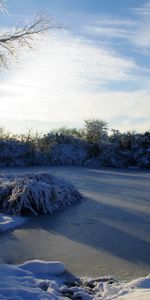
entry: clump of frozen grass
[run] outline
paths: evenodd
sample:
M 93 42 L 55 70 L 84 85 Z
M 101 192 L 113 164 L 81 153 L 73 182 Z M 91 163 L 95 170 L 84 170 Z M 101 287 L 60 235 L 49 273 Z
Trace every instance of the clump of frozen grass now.
M 16 215 L 37 215 L 49 213 L 52 213 L 57 210 L 63 208 L 67 206 L 73 202 L 78 200 L 82 198 L 81 194 L 78 191 L 71 183 L 63 179 L 54 176 L 47 173 L 40 173 L 36 174 L 22 174 L 10 176 L 0 176 L 0 208 L 5 212 Z

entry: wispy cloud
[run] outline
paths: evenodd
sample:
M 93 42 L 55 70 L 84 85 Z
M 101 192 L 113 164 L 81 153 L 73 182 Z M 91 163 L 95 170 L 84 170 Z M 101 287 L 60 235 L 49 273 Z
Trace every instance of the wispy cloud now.
M 80 90 L 84 91 L 88 89 L 89 91 L 99 87 L 101 90 L 109 81 L 120 82 L 127 81 L 132 78 L 133 74 L 136 70 L 137 66 L 134 60 L 128 59 L 123 56 L 119 55 L 116 51 L 99 46 L 95 42 L 82 38 L 75 37 L 66 31 L 61 31 L 61 33 L 53 36 L 52 35 L 48 36 L 45 42 L 43 42 L 40 50 L 37 54 L 28 55 L 20 67 L 11 74 L 10 85 L 13 86 L 13 93 L 16 88 L 19 93 L 21 86 L 24 91 L 30 89 L 32 94 L 33 90 L 37 90 L 39 95 L 41 89 L 41 94 L 45 92 L 49 91 L 51 95 L 71 94 Z
M 106 42 L 108 42 L 112 39 L 121 39 L 126 40 L 126 41 L 134 46 L 137 52 L 137 48 L 139 48 L 145 52 L 143 53 L 148 53 L 149 55 L 150 47 L 150 29 L 149 31 L 150 25 L 150 3 L 148 2 L 142 6 L 137 8 L 132 9 L 133 18 L 129 19 L 120 19 L 115 18 L 111 15 L 101 19 L 102 20 L 98 20 L 94 23 L 85 27 L 85 32 L 95 35 L 97 35 L 103 38 L 109 38 L 110 40 Z
M 94 34 L 99 35 L 106 38 L 108 37 L 113 38 L 119 38 L 128 39 L 132 36 L 131 35 L 130 31 L 124 28 L 116 28 L 116 21 L 114 26 L 114 23 L 108 22 L 105 21 L 106 24 L 100 25 L 99 24 L 95 26 L 88 26 L 85 28 L 89 31 L 87 32 Z M 118 27 L 119 23 L 119 21 L 117 25 Z M 109 26 L 108 24 L 109 23 L 111 24 Z
M 99 36 L 107 38 L 107 37 L 112 38 L 117 38 L 128 39 L 132 37 L 133 32 L 137 25 L 137 22 L 134 21 L 130 19 L 126 19 L 114 18 L 114 17 L 110 15 L 110 16 L 101 17 L 101 15 L 99 19 L 98 18 L 89 25 L 86 25 L 85 28 L 85 32 L 92 34 L 99 35 Z
M 133 11 L 140 16 L 145 17 L 150 17 L 150 2 L 146 2 L 145 4 L 140 7 L 134 8 Z
M 76 36 L 67 31 L 63 30 L 57 34 L 47 36 L 46 40 L 42 42 L 40 50 L 36 53 L 26 54 L 21 64 L 10 73 L 9 77 L 1 83 L 0 90 L 0 105 L 1 103 L 0 117 L 1 123 L 12 129 L 20 128 L 19 130 L 29 127 L 34 129 L 47 130 L 51 127 L 56 127 L 64 125 L 73 126 L 82 125 L 84 119 L 89 118 L 102 118 L 109 122 L 112 127 L 117 127 L 122 130 L 135 129 L 142 131 L 149 129 L 148 121 L 150 116 L 149 87 L 149 76 L 148 69 L 141 68 L 135 58 L 130 57 L 116 48 L 111 41 L 112 39 L 132 44 L 137 48 L 148 51 L 150 45 L 148 28 L 149 20 L 144 23 L 143 19 L 146 13 L 146 9 L 143 5 L 140 10 L 135 10 L 136 17 L 132 20 L 106 17 L 91 23 L 84 30 L 89 33 L 88 37 L 85 35 Z M 98 42 L 98 39 L 92 38 L 93 35 L 104 37 L 105 43 Z M 136 82 L 136 91 L 131 91 L 130 86 L 135 85 Z M 119 86 L 118 91 L 112 88 L 115 84 Z M 128 84 L 128 91 L 124 88 Z
M 115 107 L 115 114 L 117 109 L 112 100 L 108 101 L 108 95 L 100 93 L 108 82 L 125 82 L 132 78 L 132 73 L 137 67 L 133 61 L 120 56 L 114 51 L 103 48 L 88 40 L 76 38 L 69 33 L 65 31 L 58 35 L 51 36 L 42 46 L 40 52 L 32 54 L 26 58 L 20 66 L 12 72 L 11 77 L 2 83 L 0 88 L 1 98 L 1 105 L 0 116 L 1 120 L 7 119 L 24 120 L 34 120 L 34 122 L 51 122 L 53 125 L 57 121 L 59 124 L 65 122 L 71 124 L 75 119 L 77 123 L 81 123 L 83 119 L 96 116 L 101 117 L 105 117 L 109 114 L 110 116 Z M 122 105 L 120 101 L 120 110 Z M 111 99 L 112 97 L 109 93 Z
M 133 36 L 133 41 L 135 44 L 135 45 L 139 47 L 149 54 L 150 54 L 150 29 L 149 31 L 150 25 L 150 2 L 148 2 L 142 6 L 138 8 L 135 8 L 134 11 L 139 17 L 137 20 L 137 22 L 140 21 L 140 23 L 137 29 L 137 30 Z

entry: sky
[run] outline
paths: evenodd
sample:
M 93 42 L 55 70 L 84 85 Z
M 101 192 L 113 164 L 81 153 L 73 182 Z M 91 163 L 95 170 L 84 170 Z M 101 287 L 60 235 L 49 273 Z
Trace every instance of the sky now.
M 10 65 L 8 70 L 1 70 L 0 79 L 0 126 L 12 131 L 21 132 L 31 129 L 46 132 L 52 129 L 64 126 L 69 127 L 82 127 L 85 119 L 94 118 L 101 119 L 108 122 L 110 128 L 114 128 L 122 131 L 135 130 L 141 132 L 150 130 L 150 21 L 150 0 L 73 0 L 17 0 L 13 1 L 7 0 L 7 7 L 8 13 L 1 13 L 0 24 L 1 29 L 13 28 L 17 24 L 21 25 L 30 20 L 38 13 L 44 13 L 62 28 L 55 30 L 50 30 L 43 38 L 39 38 L 33 51 L 26 49 L 18 49 L 19 59 Z

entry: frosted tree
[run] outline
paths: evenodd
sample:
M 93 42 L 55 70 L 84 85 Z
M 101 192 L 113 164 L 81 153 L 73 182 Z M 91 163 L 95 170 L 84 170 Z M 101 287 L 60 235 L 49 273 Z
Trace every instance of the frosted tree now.
M 90 120 L 85 120 L 85 136 L 86 140 L 90 143 L 100 143 L 107 139 L 107 132 L 108 131 L 107 124 L 105 121 L 97 119 L 88 119 Z
M 43 15 L 38 15 L 30 22 L 26 22 L 23 27 L 17 26 L 14 28 L 4 32 L 4 31 L 0 30 L 0 67 L 5 66 L 7 65 L 9 56 L 13 56 L 16 55 L 16 49 L 20 46 L 26 46 L 30 48 L 34 47 L 33 46 L 33 43 L 34 37 L 44 33 L 45 32 L 49 29 L 59 28 L 58 27 L 58 26 L 52 22 L 50 22 L 48 18 L 47 18 Z M 3 13 L 7 12 L 5 7 L 6 1 L 4 0 L 0 0 L 0 11 Z

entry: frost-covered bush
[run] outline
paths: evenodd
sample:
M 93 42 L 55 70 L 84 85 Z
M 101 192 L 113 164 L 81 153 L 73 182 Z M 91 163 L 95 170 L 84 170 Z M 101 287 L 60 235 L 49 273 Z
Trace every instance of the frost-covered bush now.
M 43 135 L 43 136 L 39 141 L 39 148 L 43 151 L 48 151 L 51 146 L 59 144 L 80 144 L 82 140 L 82 131 L 75 128 L 71 129 L 68 129 L 64 127 L 59 129 L 50 131 L 49 133 Z
M 56 177 L 47 173 L 41 173 L 37 174 L 22 174 L 11 176 L 0 176 L 0 207 L 2 211 L 16 215 L 26 215 L 30 214 L 37 215 L 42 214 L 51 213 L 68 205 L 73 202 L 82 198 L 81 194 L 78 191 L 72 184 L 68 182 L 63 179 Z
M 135 152 L 135 158 L 136 164 L 138 167 L 145 168 L 150 168 L 150 148 L 146 149 L 140 149 Z
M 11 140 L 0 140 L 0 166 L 20 166 L 31 165 L 36 164 L 36 160 L 35 149 L 33 145 L 29 143 L 25 143 L 14 139 L 9 139 Z
M 107 144 L 103 145 L 99 155 L 95 157 L 88 159 L 84 164 L 84 166 L 91 167 L 97 167 L 95 168 L 102 167 L 110 167 L 121 168 L 125 168 L 131 165 L 133 165 L 132 160 L 132 156 L 130 152 L 131 151 L 120 151 L 116 149 L 111 145 L 110 144 Z
M 85 147 L 79 144 L 55 144 L 50 150 L 50 164 L 55 165 L 82 165 L 86 159 L 87 157 L 87 151 Z
M 118 168 L 126 168 L 130 166 L 133 166 L 134 165 L 132 161 L 132 156 L 130 152 L 128 151 L 121 151 L 123 152 L 119 152 L 113 155 L 112 155 L 111 159 L 111 163 L 109 164 L 113 167 Z

